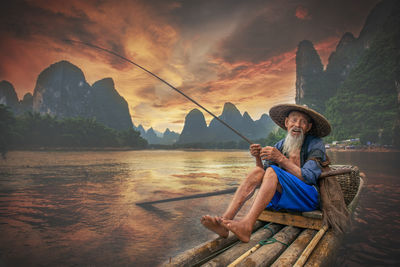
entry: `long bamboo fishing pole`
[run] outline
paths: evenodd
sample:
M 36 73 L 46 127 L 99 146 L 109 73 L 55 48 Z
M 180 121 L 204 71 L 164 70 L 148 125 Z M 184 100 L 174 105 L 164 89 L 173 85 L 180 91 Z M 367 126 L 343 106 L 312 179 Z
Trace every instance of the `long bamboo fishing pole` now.
M 151 201 L 149 201 L 137 202 L 136 205 L 144 207 L 155 204 L 168 202 L 172 202 L 190 199 L 200 198 L 213 196 L 226 194 L 230 194 L 235 192 L 237 188 L 231 188 L 229 189 L 228 189 L 217 191 L 196 194 L 179 197 L 170 198 Z M 320 178 L 325 178 L 332 177 L 343 174 L 349 173 L 353 170 L 349 168 L 345 168 L 347 169 L 342 169 L 323 172 L 321 173 Z
M 78 41 L 76 40 L 64 39 L 65 42 L 71 43 L 75 43 L 84 45 L 103 51 L 118 57 L 121 59 L 130 63 L 141 69 L 151 75 L 167 85 L 174 90 L 179 93 L 192 102 L 198 106 L 212 116 L 240 137 L 248 143 L 253 145 L 253 142 L 247 138 L 235 129 L 229 125 L 224 121 L 215 115 L 203 106 L 180 90 L 173 86 L 169 83 L 157 75 L 138 64 L 127 58 L 113 51 L 87 42 Z
M 174 90 L 179 93 L 192 102 L 201 108 L 224 125 L 227 127 L 244 140 L 250 144 L 254 143 L 247 138 L 214 114 L 187 95 L 157 75 L 138 64 L 127 58 L 122 56 L 115 52 L 99 46 L 86 42 L 79 41 L 75 40 L 65 39 L 63 41 L 70 43 L 75 43 L 85 45 L 108 53 L 118 57 L 123 60 L 128 62 L 132 64 L 146 72 L 164 83 Z M 182 197 L 161 200 L 142 202 L 137 203 L 137 205 L 144 206 L 153 204 L 166 202 L 177 201 L 187 199 L 197 198 L 217 195 L 224 194 L 232 193 L 235 189 L 229 189 L 213 192 L 198 194 Z M 337 171 L 329 171 L 331 172 L 322 173 L 320 177 L 327 177 L 339 174 Z

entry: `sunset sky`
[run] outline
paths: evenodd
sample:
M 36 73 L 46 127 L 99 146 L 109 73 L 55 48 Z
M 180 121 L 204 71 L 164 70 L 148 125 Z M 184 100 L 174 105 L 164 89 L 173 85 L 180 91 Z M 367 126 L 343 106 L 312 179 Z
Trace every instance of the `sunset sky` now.
M 182 131 L 185 115 L 196 106 L 162 83 L 136 67 L 100 51 L 79 45 L 68 45 L 62 39 L 72 39 L 92 43 L 114 51 L 130 59 L 157 74 L 215 113 L 219 115 L 225 102 L 233 102 L 241 112 L 248 111 L 253 119 L 257 119 L 274 104 L 295 101 L 295 55 L 298 43 L 306 38 L 313 42 L 325 65 L 329 56 L 345 32 L 352 32 L 357 38 L 369 12 L 379 1 L 375 0 L 303 0 L 275 0 L 265 1 L 217 0 L 188 1 L 146 0 L 87 0 L 51 1 L 47 0 L 1 1 L 0 16 L 0 80 L 7 80 L 13 84 L 20 99 L 28 92 L 33 92 L 38 74 L 51 64 L 65 59 L 80 68 L 90 84 L 106 77 L 113 78 L 117 90 L 128 102 L 133 123 L 137 126 L 141 123 L 146 129 L 151 127 L 163 132 L 167 127 L 178 132 Z M 206 114 L 207 123 L 212 119 Z

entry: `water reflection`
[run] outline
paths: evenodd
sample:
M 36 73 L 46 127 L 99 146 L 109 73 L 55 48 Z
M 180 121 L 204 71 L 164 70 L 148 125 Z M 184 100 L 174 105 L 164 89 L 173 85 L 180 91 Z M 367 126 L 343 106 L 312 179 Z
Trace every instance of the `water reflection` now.
M 400 179 L 399 175 L 400 171 L 399 159 L 400 153 L 390 152 L 371 152 L 367 153 L 355 152 L 336 152 L 329 154 L 332 159 L 339 164 L 351 163 L 358 166 L 360 170 L 366 173 L 367 177 L 367 183 L 363 190 L 354 218 L 354 222 L 350 233 L 345 236 L 343 243 L 339 250 L 336 266 L 399 266 L 400 262 L 399 251 L 400 243 L 396 237 L 400 236 L 400 212 L 399 208 L 400 194 Z
M 128 265 L 149 266 L 167 259 L 168 255 L 182 248 L 182 244 L 188 246 L 210 237 L 209 233 L 205 234 L 198 221 L 200 214 L 215 207 L 214 201 L 219 198 L 189 200 L 184 202 L 159 204 L 147 209 L 140 208 L 134 204 L 140 201 L 166 198 L 223 189 L 236 182 L 240 176 L 233 171 L 245 167 L 248 162 L 247 153 L 242 151 L 229 153 L 166 151 L 126 151 L 124 152 L 10 152 L 7 160 L 0 162 L 0 234 L 2 238 L 0 245 L 0 258 L 3 263 L 11 265 Z M 217 203 L 225 203 L 223 199 Z
M 136 206 L 136 202 L 175 197 L 225 189 L 237 185 L 254 162 L 247 151 L 126 151 L 122 152 L 10 152 L 7 161 L 0 161 L 0 265 L 72 265 L 153 266 L 186 249 L 216 236 L 201 227 L 199 219 L 202 214 L 221 214 L 231 198 L 226 195 L 157 204 L 146 209 Z M 397 255 L 399 242 L 392 237 L 400 233 L 398 205 L 400 200 L 398 154 L 347 153 L 329 153 L 332 160 L 340 164 L 354 163 L 367 174 L 368 182 L 356 212 L 354 228 L 341 249 L 337 264 L 351 266 L 382 262 L 389 264 L 398 263 Z

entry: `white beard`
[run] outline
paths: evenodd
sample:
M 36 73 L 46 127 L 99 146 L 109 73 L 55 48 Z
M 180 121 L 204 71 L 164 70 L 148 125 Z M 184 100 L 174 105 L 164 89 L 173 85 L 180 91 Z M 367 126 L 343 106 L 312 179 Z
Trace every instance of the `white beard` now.
M 301 132 L 302 133 L 297 136 L 291 136 L 293 135 L 289 132 L 287 133 L 283 146 L 282 153 L 289 156 L 291 153 L 292 152 L 300 150 L 304 140 L 304 134 L 301 128 L 300 127 Z

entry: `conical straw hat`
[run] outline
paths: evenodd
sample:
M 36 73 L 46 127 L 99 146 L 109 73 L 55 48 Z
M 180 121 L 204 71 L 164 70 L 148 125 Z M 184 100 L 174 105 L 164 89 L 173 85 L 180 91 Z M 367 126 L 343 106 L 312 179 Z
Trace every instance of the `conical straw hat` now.
M 280 104 L 272 107 L 269 112 L 269 115 L 274 122 L 282 128 L 286 130 L 285 123 L 285 119 L 289 114 L 290 112 L 294 111 L 298 111 L 307 114 L 312 120 L 312 127 L 307 134 L 308 134 L 320 137 L 324 137 L 328 135 L 331 131 L 331 125 L 325 117 L 319 113 L 305 106 L 293 104 Z

